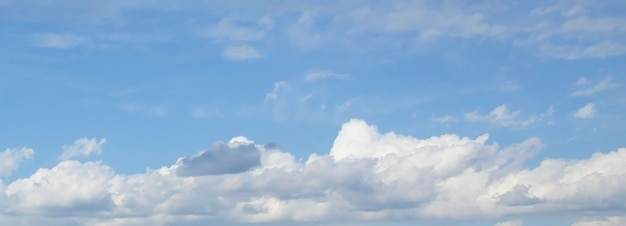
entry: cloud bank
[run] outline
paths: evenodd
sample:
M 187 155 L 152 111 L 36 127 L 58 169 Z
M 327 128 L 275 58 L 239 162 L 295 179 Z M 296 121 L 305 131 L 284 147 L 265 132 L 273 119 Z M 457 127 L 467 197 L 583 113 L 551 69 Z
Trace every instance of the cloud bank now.
M 274 145 L 260 145 L 244 137 L 236 137 L 227 143 L 218 143 L 190 158 L 183 157 L 171 165 L 137 174 L 120 174 L 102 162 L 63 161 L 51 168 L 41 168 L 28 177 L 15 180 L 5 185 L 0 182 L 0 220 L 8 224 L 89 225 L 188 225 L 261 223 L 292 224 L 306 222 L 325 223 L 379 221 L 423 221 L 494 220 L 493 225 L 523 225 L 522 221 L 504 221 L 509 217 L 555 214 L 577 217 L 592 213 L 596 217 L 605 217 L 597 220 L 582 219 L 575 225 L 589 225 L 595 222 L 620 222 L 624 219 L 617 215 L 625 210 L 626 192 L 626 148 L 596 154 L 581 160 L 543 159 L 538 166 L 529 168 L 523 164 L 545 145 L 537 138 L 530 138 L 519 143 L 503 146 L 488 141 L 488 134 L 473 138 L 449 134 L 422 139 L 390 132 L 382 133 L 377 128 L 361 120 L 353 119 L 343 125 L 329 153 L 313 154 L 304 160 L 298 160 L 289 153 L 276 149 Z M 0 160 L 0 169 L 12 168 L 11 162 Z

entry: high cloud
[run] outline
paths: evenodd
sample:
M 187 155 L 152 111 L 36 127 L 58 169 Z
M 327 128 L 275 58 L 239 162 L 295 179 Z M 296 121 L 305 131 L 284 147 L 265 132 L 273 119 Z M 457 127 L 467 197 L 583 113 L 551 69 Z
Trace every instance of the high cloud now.
M 181 158 L 172 165 L 136 174 L 120 174 L 101 162 L 63 161 L 51 168 L 41 168 L 27 178 L 18 179 L 6 185 L 0 184 L 0 220 L 6 224 L 87 225 L 181 225 L 236 224 L 261 222 L 294 224 L 300 222 L 322 223 L 326 222 L 403 221 L 453 221 L 471 219 L 492 221 L 500 219 L 498 225 L 522 225 L 522 221 L 504 221 L 512 217 L 557 214 L 575 217 L 594 212 L 598 220 L 581 217 L 576 225 L 616 225 L 609 222 L 623 222 L 623 218 L 611 218 L 610 213 L 623 212 L 625 208 L 626 190 L 626 148 L 604 153 L 596 153 L 588 158 L 579 160 L 544 159 L 535 167 L 528 168 L 524 163 L 544 146 L 538 138 L 532 138 L 503 147 L 488 140 L 487 134 L 472 138 L 449 134 L 422 139 L 390 132 L 382 133 L 377 128 L 361 120 L 353 119 L 343 125 L 329 153 L 313 154 L 304 160 L 298 160 L 291 154 L 278 150 L 275 145 L 260 145 L 244 137 L 235 137 L 227 143 L 219 143 L 191 158 Z
M 576 91 L 571 93 L 571 96 L 590 96 L 595 94 L 617 86 L 618 85 L 612 82 L 610 77 L 605 77 L 605 78 L 593 85 Z M 589 82 L 584 78 L 581 78 L 575 83 L 579 86 L 583 86 Z
M 553 107 L 548 108 L 546 112 L 536 115 L 531 115 L 525 119 L 520 116 L 522 112 L 516 111 L 510 111 L 506 105 L 500 105 L 487 114 L 486 115 L 482 115 L 476 111 L 465 113 L 465 119 L 472 122 L 479 121 L 487 121 L 493 124 L 505 127 L 523 128 L 538 122 L 542 120 L 546 117 L 552 115 L 554 111 Z
M 247 45 L 240 45 L 242 46 L 231 47 L 224 50 L 223 55 L 225 57 L 228 59 L 233 60 L 248 60 L 255 59 L 263 57 L 263 55 L 255 48 L 251 46 Z

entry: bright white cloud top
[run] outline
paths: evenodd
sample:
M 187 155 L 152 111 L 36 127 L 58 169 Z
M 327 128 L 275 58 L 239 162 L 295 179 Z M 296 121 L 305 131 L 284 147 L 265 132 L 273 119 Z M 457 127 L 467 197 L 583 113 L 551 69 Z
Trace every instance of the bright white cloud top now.
M 314 154 L 299 162 L 290 154 L 270 146 L 258 144 L 244 137 L 236 137 L 225 144 L 219 143 L 191 158 L 180 158 L 175 164 L 139 174 L 120 174 L 102 162 L 63 161 L 51 168 L 42 168 L 29 177 L 16 180 L 3 186 L 2 201 L 3 222 L 37 224 L 44 221 L 51 225 L 194 225 L 217 223 L 235 224 L 261 222 L 356 222 L 454 219 L 458 221 L 466 219 L 488 219 L 521 215 L 570 214 L 575 215 L 623 208 L 626 189 L 626 148 L 595 154 L 584 159 L 544 159 L 537 167 L 527 168 L 522 164 L 544 146 L 538 138 L 531 138 L 505 147 L 488 141 L 488 134 L 474 139 L 450 134 L 422 139 L 390 132 L 382 133 L 375 127 L 361 120 L 353 119 L 343 125 L 329 154 Z M 495 225 L 523 225 L 522 221 L 506 221 Z M 619 216 L 606 216 L 609 222 L 619 221 Z M 4 161 L 0 168 L 15 167 Z M 6 150 L 3 155 L 13 154 L 13 150 Z M 586 225 L 591 223 L 580 222 L 574 225 Z
M 37 1 L 0 0 L 0 225 L 298 225 L 386 225 L 537 226 L 623 225 L 626 218 L 625 138 L 626 128 L 626 8 L 623 0 L 465 1 L 388 0 L 384 1 L 200 0 L 178 1 L 131 0 Z

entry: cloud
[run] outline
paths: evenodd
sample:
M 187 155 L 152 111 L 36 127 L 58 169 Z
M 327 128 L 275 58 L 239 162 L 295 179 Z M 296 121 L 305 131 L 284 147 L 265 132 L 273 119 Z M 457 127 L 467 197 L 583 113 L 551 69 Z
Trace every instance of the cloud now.
M 515 111 L 511 112 L 506 105 L 500 105 L 492 110 L 489 114 L 482 115 L 476 111 L 472 112 L 465 113 L 465 119 L 472 122 L 483 121 L 487 121 L 493 124 L 505 127 L 521 128 L 526 127 L 542 120 L 546 117 L 552 115 L 554 111 L 553 107 L 551 107 L 545 112 L 538 115 L 529 115 L 527 119 L 520 118 L 521 112 Z
M 239 41 L 252 41 L 261 39 L 265 37 L 265 31 L 256 28 L 242 27 L 235 24 L 235 20 L 231 18 L 227 18 L 220 20 L 216 26 L 206 31 L 201 32 L 202 35 L 212 38 L 217 39 L 223 39 Z M 271 19 L 265 18 L 259 21 L 259 22 L 266 25 L 271 23 Z
M 432 121 L 435 122 L 444 123 L 455 122 L 457 121 L 455 117 L 448 115 L 446 115 L 441 117 L 435 118 L 433 118 Z
M 570 94 L 572 96 L 590 96 L 595 94 L 606 90 L 617 86 L 618 85 L 612 82 L 610 77 L 606 77 L 594 85 L 591 86 L 587 86 L 587 88 L 575 91 Z M 583 86 L 584 84 L 588 83 L 586 79 L 582 78 L 577 81 L 577 85 L 579 86 Z
M 108 210 L 115 207 L 109 191 L 110 184 L 113 180 L 113 172 L 109 167 L 99 163 L 89 162 L 84 164 L 74 161 L 63 161 L 56 166 L 50 169 L 38 169 L 31 177 L 17 180 L 7 186 L 5 193 L 13 202 L 4 212 L 19 214 L 30 214 L 48 216 L 73 216 L 83 214 L 93 214 Z
M 594 118 L 596 112 L 595 105 L 592 103 L 588 103 L 588 104 L 582 107 L 572 114 L 575 118 L 584 119 Z
M 242 46 L 232 47 L 228 48 L 224 50 L 223 55 L 225 57 L 228 59 L 233 60 L 248 60 L 253 59 L 262 58 L 263 56 L 257 49 L 251 46 L 247 45 L 240 45 Z
M 10 176 L 13 171 L 18 167 L 19 163 L 25 159 L 29 159 L 33 158 L 34 153 L 33 149 L 24 147 L 25 148 L 13 149 L 7 149 L 0 153 L 0 176 Z
M 265 99 L 266 102 L 270 101 L 274 101 L 278 100 L 281 89 L 288 84 L 286 81 L 280 81 L 275 83 L 274 82 L 274 86 L 271 92 L 267 93 Z
M 573 224 L 572 226 L 621 226 L 626 224 L 626 217 L 620 216 L 611 216 L 613 217 L 609 217 L 605 220 L 592 220 L 580 221 Z
M 302 161 L 272 145 L 259 145 L 243 137 L 236 137 L 225 144 L 219 143 L 191 158 L 182 158 L 172 165 L 135 174 L 120 174 L 101 162 L 62 161 L 52 168 L 41 168 L 28 177 L 11 182 L 4 188 L 0 182 L 0 218 L 5 222 L 27 222 L 32 224 L 44 222 L 48 225 L 188 225 L 264 223 L 286 224 L 342 222 L 385 222 L 399 220 L 418 223 L 423 221 L 454 222 L 471 219 L 488 221 L 527 217 L 556 215 L 577 218 L 585 213 L 593 213 L 602 221 L 612 213 L 623 211 L 626 189 L 626 148 L 604 153 L 596 153 L 585 159 L 542 159 L 535 167 L 527 167 L 523 162 L 543 146 L 539 139 L 531 138 L 516 144 L 505 146 L 488 142 L 488 134 L 472 138 L 448 134 L 423 139 L 391 132 L 380 132 L 378 128 L 361 120 L 354 119 L 343 124 L 329 152 L 311 155 Z M 516 221 L 508 221 L 498 225 L 521 225 Z M 607 218 L 606 222 L 624 222 L 619 218 Z M 581 218 L 579 224 L 594 222 Z
M 43 35 L 35 36 L 35 45 L 42 48 L 65 49 L 77 46 L 83 44 L 88 40 L 84 37 L 74 35 L 64 34 L 45 34 Z
M 312 81 L 324 79 L 333 78 L 345 78 L 349 77 L 348 75 L 344 74 L 340 74 L 328 71 L 314 71 L 309 73 L 305 76 L 305 80 L 308 81 Z
M 523 221 L 517 220 L 513 220 L 515 221 L 508 221 L 496 223 L 494 226 L 524 226 L 524 225 Z
M 244 172 L 260 164 L 260 154 L 258 149 L 253 144 L 253 142 L 244 137 L 235 137 L 226 144 L 218 143 L 214 145 L 209 149 L 201 152 L 194 156 L 189 158 L 180 158 L 175 165 L 177 170 L 178 175 L 185 176 L 201 176 L 206 175 L 229 174 Z
M 95 138 L 90 139 L 82 138 L 77 140 L 71 145 L 63 145 L 63 154 L 59 157 L 61 160 L 65 160 L 80 156 L 85 157 L 94 154 L 101 154 L 102 150 L 102 146 L 106 141 L 106 139 L 102 139 L 98 140 Z

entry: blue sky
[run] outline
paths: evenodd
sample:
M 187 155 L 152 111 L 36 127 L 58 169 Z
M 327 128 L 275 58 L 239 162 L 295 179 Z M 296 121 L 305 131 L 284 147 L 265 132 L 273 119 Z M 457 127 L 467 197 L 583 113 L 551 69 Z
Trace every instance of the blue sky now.
M 411 1 L 401 0 L 379 1 L 225 1 L 193 0 L 170 3 L 148 0 L 126 1 L 28 1 L 0 0 L 0 126 L 0 220 L 14 224 L 93 225 L 202 225 L 219 222 L 225 224 L 343 224 L 347 222 L 384 224 L 521 225 L 620 225 L 626 222 L 624 195 L 626 191 L 626 146 L 624 142 L 626 103 L 626 6 L 620 1 Z

